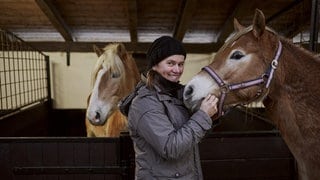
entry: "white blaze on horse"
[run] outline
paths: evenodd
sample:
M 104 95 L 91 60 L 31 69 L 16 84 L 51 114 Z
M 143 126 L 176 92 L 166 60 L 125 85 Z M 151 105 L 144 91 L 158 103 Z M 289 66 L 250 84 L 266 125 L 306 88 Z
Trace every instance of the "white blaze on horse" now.
M 205 67 L 196 75 L 191 80 L 186 86 L 184 94 L 184 98 L 186 106 L 194 110 L 198 108 L 201 100 L 209 94 L 213 94 L 219 97 L 219 117 L 229 107 L 236 104 L 241 104 L 263 99 L 266 110 L 274 124 L 279 130 L 284 140 L 297 161 L 299 177 L 300 179 L 317 180 L 320 178 L 320 112 L 319 108 L 320 102 L 320 59 L 315 55 L 295 45 L 290 41 L 280 36 L 265 25 L 265 18 L 263 14 L 260 10 L 256 10 L 252 26 L 244 27 L 235 19 L 234 24 L 235 32 L 226 42 L 216 54 L 212 63 Z
M 94 45 L 94 50 L 98 56 L 98 60 L 92 73 L 92 91 L 88 98 L 88 105 L 86 113 L 86 120 L 85 120 L 88 137 L 119 137 L 120 133 L 127 130 L 127 118 L 119 112 L 118 104 L 121 99 L 129 94 L 134 88 L 140 79 L 139 71 L 135 62 L 131 55 L 126 50 L 123 44 L 119 43 L 113 43 L 108 45 L 104 49 L 100 49 Z

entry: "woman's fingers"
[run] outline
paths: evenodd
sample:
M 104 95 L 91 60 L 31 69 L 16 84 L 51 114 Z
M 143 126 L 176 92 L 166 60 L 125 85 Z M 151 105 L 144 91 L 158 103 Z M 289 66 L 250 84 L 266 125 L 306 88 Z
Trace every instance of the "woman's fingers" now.
M 203 101 L 202 106 L 199 108 L 205 111 L 209 116 L 213 116 L 217 111 L 217 106 L 218 98 L 213 95 L 209 94 L 210 95 L 207 95 Z

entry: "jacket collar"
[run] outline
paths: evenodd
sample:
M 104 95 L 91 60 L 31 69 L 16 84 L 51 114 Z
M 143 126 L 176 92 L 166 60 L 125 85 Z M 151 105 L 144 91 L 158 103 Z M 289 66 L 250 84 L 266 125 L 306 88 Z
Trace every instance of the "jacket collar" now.
M 174 97 L 179 98 L 179 91 L 180 91 L 185 87 L 178 82 L 173 82 L 166 79 L 159 74 L 160 73 L 155 72 L 154 75 L 154 80 L 153 84 L 156 91 L 160 93 L 167 94 Z

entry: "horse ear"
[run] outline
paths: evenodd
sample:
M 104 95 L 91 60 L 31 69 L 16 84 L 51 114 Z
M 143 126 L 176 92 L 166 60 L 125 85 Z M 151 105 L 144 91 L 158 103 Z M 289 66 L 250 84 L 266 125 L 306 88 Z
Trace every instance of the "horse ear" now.
M 262 11 L 258 9 L 256 9 L 253 21 L 253 33 L 256 38 L 258 38 L 264 33 L 265 27 L 265 17 Z
M 238 31 L 236 32 L 240 31 L 245 28 L 245 27 L 240 24 L 236 18 L 234 18 L 234 27 L 235 31 Z
M 122 59 L 126 59 L 125 58 L 127 54 L 127 52 L 125 46 L 121 43 L 120 43 L 117 48 L 119 57 Z
M 99 48 L 99 47 L 94 44 L 93 47 L 94 52 L 96 53 L 99 58 L 103 52 L 103 50 Z

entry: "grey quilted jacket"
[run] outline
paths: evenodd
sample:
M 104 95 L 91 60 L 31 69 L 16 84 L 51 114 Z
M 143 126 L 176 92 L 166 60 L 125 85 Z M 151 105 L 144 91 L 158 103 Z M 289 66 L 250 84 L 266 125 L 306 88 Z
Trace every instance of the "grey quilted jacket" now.
M 168 94 L 164 93 L 158 88 L 155 90 L 150 90 L 144 85 L 140 83 L 135 91 L 130 95 L 120 104 L 120 108 L 123 113 L 128 116 L 128 122 L 129 132 L 134 144 L 135 154 L 135 164 L 136 168 L 135 175 L 135 179 L 143 180 L 166 179 L 203 180 L 198 147 L 198 144 L 208 130 L 211 128 L 212 122 L 211 118 L 204 112 L 200 110 L 191 115 L 184 105 L 180 94 L 178 98 L 173 97 Z

